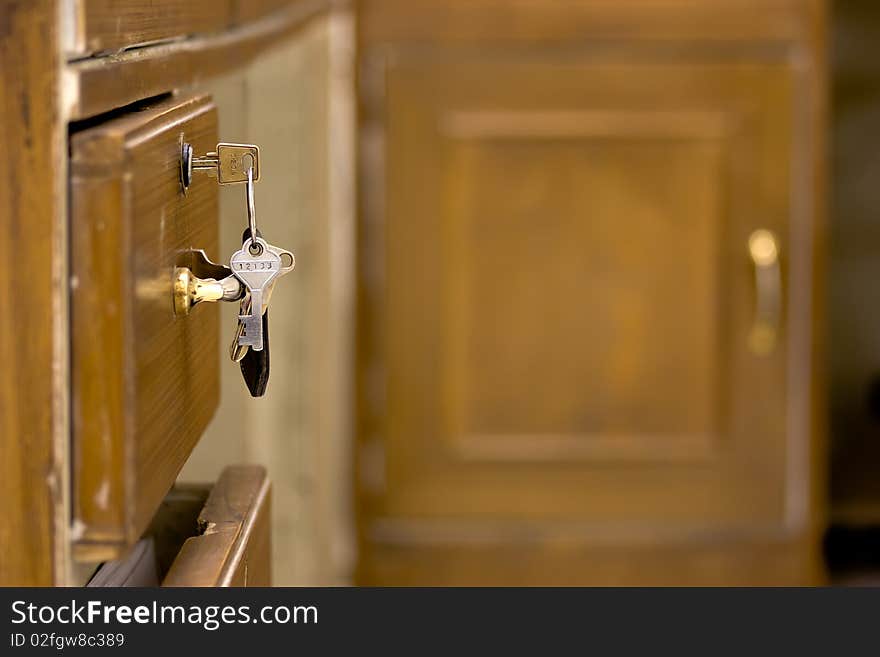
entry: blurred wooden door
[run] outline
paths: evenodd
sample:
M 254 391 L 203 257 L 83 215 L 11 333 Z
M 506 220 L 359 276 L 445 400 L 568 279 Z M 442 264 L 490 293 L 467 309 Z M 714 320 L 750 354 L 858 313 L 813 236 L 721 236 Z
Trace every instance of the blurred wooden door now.
M 597 49 L 416 47 L 364 49 L 362 276 L 360 494 L 361 582 L 382 584 L 699 583 L 801 583 L 814 581 L 816 546 L 811 530 L 811 371 L 813 294 L 811 189 L 810 78 L 787 58 L 713 49 Z M 778 238 L 783 273 L 776 341 L 771 347 L 750 340 L 767 281 L 757 275 L 747 242 L 757 229 L 770 229 Z M 365 41 L 383 18 L 367 3 Z

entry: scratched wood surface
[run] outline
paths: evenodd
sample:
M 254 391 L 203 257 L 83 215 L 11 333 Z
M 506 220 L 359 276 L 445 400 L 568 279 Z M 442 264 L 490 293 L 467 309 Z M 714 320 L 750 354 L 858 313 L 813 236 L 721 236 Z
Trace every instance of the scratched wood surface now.
M 60 293 L 59 269 L 64 261 L 63 251 L 57 249 L 62 203 L 56 188 L 63 145 L 54 93 L 58 61 L 53 48 L 46 46 L 56 39 L 55 3 L 48 0 L 3 0 L 0 4 L 0 121 L 4 154 L 0 161 L 0 254 L 8 265 L 0 278 L 0 303 L 9 310 L 0 316 L 0 451 L 0 496 L 5 501 L 0 530 L 0 585 L 50 586 L 59 575 L 56 565 L 55 518 L 63 515 L 63 461 L 55 457 L 54 438 L 61 415 L 58 377 L 64 377 L 53 335 L 64 319 L 58 304 Z
M 175 317 L 171 297 L 173 267 L 189 264 L 188 249 L 204 249 L 210 260 L 219 260 L 217 184 L 203 176 L 183 195 L 179 180 L 180 141 L 185 138 L 198 153 L 210 150 L 218 142 L 216 110 L 208 96 L 181 100 L 173 98 L 74 134 L 71 140 L 72 339 L 73 517 L 78 534 L 77 557 L 82 560 L 99 560 L 116 553 L 139 538 L 218 405 L 218 309 L 214 303 L 195 307 L 187 317 Z

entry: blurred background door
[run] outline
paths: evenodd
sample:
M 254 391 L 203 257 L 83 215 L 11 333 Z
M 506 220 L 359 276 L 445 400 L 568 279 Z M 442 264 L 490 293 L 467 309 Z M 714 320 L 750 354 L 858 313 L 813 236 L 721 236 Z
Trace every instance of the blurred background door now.
M 815 264 L 817 140 L 822 98 L 820 2 L 486 2 L 372 0 L 360 3 L 361 158 L 359 424 L 356 477 L 361 584 L 799 584 L 820 581 L 818 527 L 814 388 L 817 302 Z

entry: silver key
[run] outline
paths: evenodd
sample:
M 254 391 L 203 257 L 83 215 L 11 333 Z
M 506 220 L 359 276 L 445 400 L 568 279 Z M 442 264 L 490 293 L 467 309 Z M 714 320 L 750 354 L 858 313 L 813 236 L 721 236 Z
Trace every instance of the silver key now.
M 246 239 L 241 249 L 233 254 L 230 260 L 230 267 L 233 273 L 247 288 L 250 294 L 250 307 L 246 313 L 238 315 L 244 330 L 237 340 L 239 345 L 246 345 L 255 351 L 261 351 L 263 347 L 262 318 L 264 293 L 270 284 L 282 271 L 282 259 L 278 249 L 271 247 L 261 237 Z
M 240 339 L 244 334 L 244 325 L 241 319 L 238 319 L 237 325 L 230 348 L 230 357 L 233 362 L 240 362 L 245 356 L 248 350 L 249 346 L 240 344 Z M 250 296 L 247 292 L 240 302 L 240 307 L 239 318 L 250 315 Z
M 262 317 L 268 304 L 276 278 L 293 270 L 296 262 L 292 253 L 270 245 L 260 237 L 256 225 L 256 217 L 254 197 L 254 182 L 256 178 L 254 168 L 255 158 L 245 172 L 247 185 L 246 189 L 249 235 L 244 241 L 241 249 L 233 254 L 230 260 L 230 267 L 233 273 L 248 289 L 249 307 L 242 301 L 240 310 L 236 341 L 231 353 L 233 360 L 239 360 L 244 357 L 247 346 L 258 352 L 263 349 L 263 326 Z M 245 348 L 237 350 L 236 345 Z
M 245 322 L 241 319 L 251 316 L 251 297 L 248 291 L 241 300 L 238 325 L 230 349 L 230 357 L 235 362 L 240 362 L 246 354 L 249 344 L 241 339 L 245 332 Z M 286 250 L 271 245 L 267 245 L 268 250 L 278 255 L 281 259 L 281 266 L 277 275 L 264 289 L 262 295 L 262 314 L 268 309 L 272 293 L 279 278 L 293 270 L 295 266 L 295 258 L 294 254 Z

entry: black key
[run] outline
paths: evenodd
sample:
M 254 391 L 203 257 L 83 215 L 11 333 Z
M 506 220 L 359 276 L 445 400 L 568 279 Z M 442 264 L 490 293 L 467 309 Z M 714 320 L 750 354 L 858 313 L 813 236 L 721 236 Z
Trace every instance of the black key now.
M 263 331 L 263 348 L 260 352 L 249 348 L 240 363 L 241 373 L 250 392 L 253 397 L 260 397 L 264 395 L 267 387 L 270 370 L 268 320 L 268 308 L 262 317 Z

